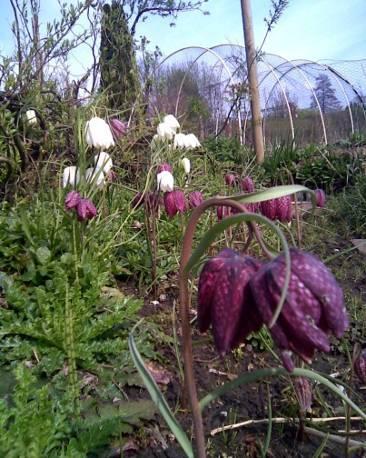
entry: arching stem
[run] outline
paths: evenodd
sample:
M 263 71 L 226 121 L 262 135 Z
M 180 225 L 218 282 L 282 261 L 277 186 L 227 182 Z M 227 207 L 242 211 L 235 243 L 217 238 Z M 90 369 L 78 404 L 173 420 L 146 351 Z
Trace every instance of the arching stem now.
M 247 213 L 246 208 L 238 202 L 233 200 L 220 198 L 212 198 L 203 202 L 199 207 L 195 208 L 187 224 L 183 240 L 182 250 L 180 262 L 179 279 L 180 302 L 179 302 L 182 332 L 184 369 L 184 392 L 187 392 L 189 398 L 192 415 L 197 448 L 197 458 L 206 458 L 204 430 L 201 411 L 199 405 L 193 367 L 192 337 L 189 316 L 190 304 L 190 300 L 188 284 L 189 274 L 185 269 L 191 255 L 194 235 L 196 227 L 200 217 L 207 208 L 214 206 L 226 206 L 231 207 L 243 213 Z M 254 222 L 249 223 L 249 225 L 265 253 L 271 257 L 261 238 L 259 230 Z

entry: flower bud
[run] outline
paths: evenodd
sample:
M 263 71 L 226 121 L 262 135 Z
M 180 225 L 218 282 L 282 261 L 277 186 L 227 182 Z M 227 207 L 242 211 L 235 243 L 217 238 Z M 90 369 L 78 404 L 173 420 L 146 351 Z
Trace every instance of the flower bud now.
M 227 186 L 231 187 L 235 186 L 236 178 L 234 174 L 229 174 L 229 173 L 225 175 L 225 182 Z
M 162 163 L 157 166 L 157 172 L 158 174 L 164 171 L 167 171 L 171 173 L 173 172 L 173 169 L 171 165 L 167 163 Z
M 76 208 L 79 203 L 81 199 L 81 198 L 80 194 L 76 191 L 71 191 L 66 195 L 65 202 L 65 208 L 66 210 L 70 210 Z
M 109 121 L 110 126 L 114 139 L 117 140 L 123 136 L 126 135 L 128 128 L 128 124 L 125 122 L 121 121 L 117 118 L 111 118 Z
M 250 176 L 247 176 L 241 180 L 240 185 L 241 189 L 246 192 L 250 193 L 254 192 L 255 188 L 254 182 Z
M 185 174 L 189 175 L 191 168 L 191 164 L 189 159 L 185 157 L 181 160 L 181 162 L 185 172 Z
M 164 195 L 164 203 L 165 209 L 169 217 L 175 216 L 178 212 L 183 213 L 186 209 L 186 202 L 185 197 L 183 192 L 179 190 L 175 190 L 171 192 L 166 192 Z
M 37 125 L 38 122 L 37 117 L 35 110 L 30 109 L 32 110 L 27 110 L 25 114 L 26 116 L 27 123 L 30 125 Z
M 77 215 L 79 221 L 83 221 L 92 219 L 96 216 L 97 212 L 97 210 L 93 203 L 90 199 L 85 198 L 81 198 L 76 208 Z
M 88 145 L 103 150 L 107 149 L 115 144 L 113 138 L 111 130 L 107 123 L 102 119 L 98 117 L 94 117 L 87 121 L 85 129 L 86 141 Z
M 290 371 L 295 367 L 291 357 L 293 351 L 297 353 L 305 362 L 310 363 L 316 349 L 326 352 L 330 350 L 329 334 L 334 334 L 337 338 L 341 337 L 348 326 L 348 317 L 344 306 L 342 290 L 331 273 L 320 260 L 309 254 L 290 248 L 291 266 L 290 282 L 286 298 L 279 317 L 270 330 L 273 339 L 280 348 L 284 367 Z M 283 254 L 262 266 L 249 282 L 260 315 L 264 323 L 268 325 L 279 302 L 280 295 L 284 286 L 286 265 L 285 257 Z
M 311 409 L 312 401 L 312 387 L 311 383 L 308 378 L 304 377 L 296 377 L 294 380 L 294 386 L 297 399 L 299 403 L 300 411 L 305 413 Z
M 359 354 L 354 361 L 353 365 L 354 367 L 354 371 L 356 374 L 361 383 L 365 384 L 366 382 L 366 348 L 359 353 Z
M 325 206 L 326 198 L 326 196 L 324 190 L 320 189 L 317 189 L 313 192 L 315 192 L 316 205 L 321 208 Z
M 198 288 L 198 327 L 201 332 L 205 332 L 211 324 L 216 348 L 222 355 L 241 344 L 250 333 L 258 330 L 262 324 L 261 320 L 256 310 L 248 283 L 253 274 L 257 271 L 259 264 L 256 260 L 248 256 L 241 255 L 230 249 L 226 248 L 206 263 L 201 271 Z
M 202 193 L 199 191 L 194 191 L 189 194 L 188 199 L 189 207 L 192 209 L 197 207 L 204 201 Z

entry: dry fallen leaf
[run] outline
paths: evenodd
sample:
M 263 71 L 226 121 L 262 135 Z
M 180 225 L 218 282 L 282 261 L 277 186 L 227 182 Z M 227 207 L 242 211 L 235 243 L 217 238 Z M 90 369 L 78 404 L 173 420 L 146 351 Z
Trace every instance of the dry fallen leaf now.
M 168 385 L 171 381 L 172 377 L 171 373 L 162 367 L 157 364 L 153 362 L 149 361 L 150 362 L 145 363 L 145 365 L 148 370 L 155 381 L 156 383 L 164 385 Z

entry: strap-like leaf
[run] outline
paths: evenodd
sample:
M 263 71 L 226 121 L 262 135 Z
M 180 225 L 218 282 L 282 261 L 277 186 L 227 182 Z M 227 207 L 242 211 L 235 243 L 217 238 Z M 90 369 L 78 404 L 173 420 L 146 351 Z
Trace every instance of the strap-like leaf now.
M 200 402 L 201 411 L 211 402 L 226 393 L 231 391 L 237 387 L 258 381 L 268 377 L 289 376 L 296 377 L 301 376 L 309 378 L 324 385 L 339 397 L 364 419 L 366 420 L 366 414 L 345 394 L 333 383 L 329 380 L 316 372 L 307 369 L 297 368 L 290 372 L 283 368 L 270 368 L 266 369 L 262 369 L 252 372 L 244 373 L 234 380 L 227 383 L 221 386 L 204 397 Z
M 156 405 L 188 458 L 194 458 L 192 446 L 187 436 L 173 414 L 158 386 L 145 366 L 142 358 L 135 343 L 133 335 L 133 329 L 130 334 L 128 339 L 129 349 L 134 363 L 153 401 Z
M 239 195 L 229 196 L 230 199 L 239 201 L 242 203 L 256 203 L 285 196 L 294 194 L 298 192 L 310 192 L 314 204 L 315 200 L 313 198 L 314 192 L 308 188 L 304 186 L 300 185 L 282 185 L 274 187 L 268 188 L 263 190 Z

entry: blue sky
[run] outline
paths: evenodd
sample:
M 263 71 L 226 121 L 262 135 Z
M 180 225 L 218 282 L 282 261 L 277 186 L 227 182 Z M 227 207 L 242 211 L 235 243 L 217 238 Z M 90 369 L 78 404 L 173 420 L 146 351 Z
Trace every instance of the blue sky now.
M 303 58 L 312 60 L 327 59 L 357 59 L 366 58 L 366 0 L 290 0 L 289 5 L 278 23 L 268 37 L 264 47 L 264 51 L 281 55 L 289 59 Z M 144 24 L 139 31 L 149 37 L 153 45 L 158 44 L 165 55 L 179 48 L 192 45 L 199 45 L 207 47 L 222 43 L 243 44 L 243 37 L 240 0 L 209 0 L 205 8 L 210 11 L 210 15 L 204 16 L 198 13 L 186 13 L 178 18 L 177 25 L 173 28 L 169 27 L 169 21 L 164 21 L 158 18 L 153 18 Z M 258 47 L 263 38 L 266 28 L 263 18 L 268 15 L 271 4 L 269 0 L 251 0 L 255 38 Z
M 359 59 L 366 58 L 366 0 L 290 0 L 289 5 L 278 23 L 270 34 L 263 49 L 267 52 L 278 54 L 289 59 L 303 58 L 312 60 L 327 59 Z M 157 44 L 165 55 L 183 47 L 197 45 L 208 47 L 222 43 L 243 44 L 243 37 L 240 0 L 209 0 L 204 7 L 211 13 L 207 17 L 198 12 L 181 14 L 175 27 L 169 27 L 170 20 L 155 16 L 142 23 L 137 30 L 137 35 L 146 35 L 150 41 L 152 49 Z M 0 19 L 0 53 L 8 53 L 14 44 L 11 29 L 12 14 L 9 0 L 1 0 L 2 12 Z M 255 37 L 258 47 L 265 33 L 265 24 L 263 20 L 271 6 L 270 0 L 252 0 L 252 8 Z M 54 16 L 57 9 L 57 0 L 41 0 L 43 21 Z M 86 56 L 75 55 L 77 61 L 86 63 Z

